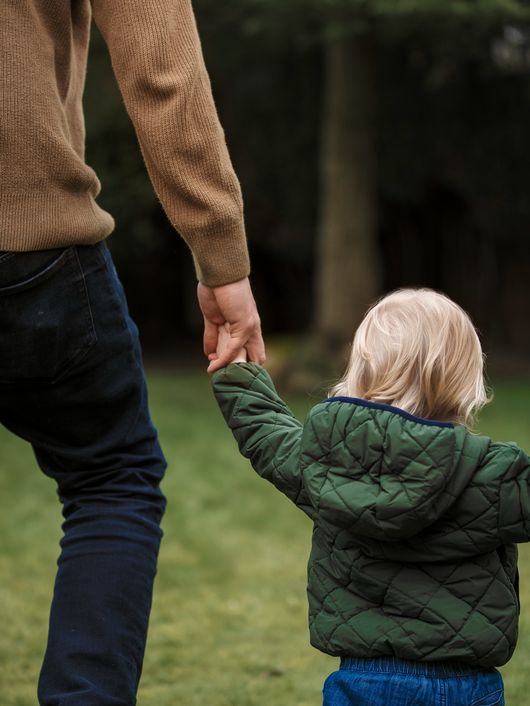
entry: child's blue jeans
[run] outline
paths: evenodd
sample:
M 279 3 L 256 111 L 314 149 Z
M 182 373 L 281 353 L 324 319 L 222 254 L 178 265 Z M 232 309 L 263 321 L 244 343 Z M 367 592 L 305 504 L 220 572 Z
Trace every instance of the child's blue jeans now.
M 46 251 L 0 253 L 0 423 L 31 444 L 42 471 L 55 481 L 65 520 L 50 618 L 48 641 L 38 688 L 39 703 L 43 706 L 134 706 L 142 665 L 161 530 L 159 525 L 167 502 L 159 487 L 166 465 L 149 412 L 138 331 L 129 314 L 124 293 L 105 242 L 94 245 L 65 247 Z
M 501 675 L 496 669 L 478 670 L 465 665 L 436 662 L 412 662 L 391 658 L 366 659 L 342 658 L 339 670 L 330 675 L 324 685 L 324 706 L 504 706 L 503 683 Z

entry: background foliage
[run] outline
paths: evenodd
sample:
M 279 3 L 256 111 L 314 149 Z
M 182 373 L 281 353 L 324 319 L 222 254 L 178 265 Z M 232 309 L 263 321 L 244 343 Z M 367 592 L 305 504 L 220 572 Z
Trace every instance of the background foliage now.
M 490 348 L 529 358 L 528 304 L 530 292 L 529 224 L 530 144 L 528 137 L 530 106 L 528 4 L 511 0 L 294 0 L 230 0 L 220 5 L 212 0 L 196 0 L 196 11 L 216 100 L 246 200 L 246 216 L 253 263 L 253 282 L 267 333 L 311 331 L 314 326 L 317 235 L 322 174 L 319 166 L 323 107 L 323 58 L 326 46 L 336 35 L 375 29 L 377 92 L 377 248 L 382 268 L 381 290 L 410 284 L 441 287 L 471 311 Z M 191 259 L 160 208 L 143 166 L 132 126 L 126 114 L 110 68 L 105 44 L 94 27 L 85 103 L 88 135 L 87 156 L 104 183 L 99 202 L 117 218 L 117 229 L 110 242 L 147 350 L 160 351 L 190 337 L 196 352 L 200 322 L 196 310 Z

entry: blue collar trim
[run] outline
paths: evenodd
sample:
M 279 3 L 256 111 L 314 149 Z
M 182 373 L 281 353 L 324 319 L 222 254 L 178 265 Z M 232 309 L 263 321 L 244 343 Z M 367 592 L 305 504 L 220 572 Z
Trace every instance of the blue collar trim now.
M 325 399 L 323 403 L 338 402 L 342 402 L 354 404 L 358 406 L 366 407 L 371 409 L 382 410 L 397 414 L 408 420 L 428 426 L 433 426 L 450 428 L 454 428 L 454 424 L 449 422 L 445 422 L 427 419 L 415 416 L 397 407 L 387 404 L 374 402 L 362 399 L 344 396 L 338 396 Z

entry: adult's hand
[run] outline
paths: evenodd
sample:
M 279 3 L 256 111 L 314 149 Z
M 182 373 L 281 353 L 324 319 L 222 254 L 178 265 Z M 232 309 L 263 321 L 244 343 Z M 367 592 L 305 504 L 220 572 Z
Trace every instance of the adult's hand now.
M 261 364 L 265 363 L 265 349 L 261 331 L 261 324 L 248 277 L 236 282 L 218 287 L 210 288 L 199 282 L 198 289 L 198 296 L 199 304 L 204 320 L 204 352 L 210 361 L 207 372 L 212 373 L 231 362 L 242 348 L 246 349 L 249 361 Z M 222 355 L 217 356 L 216 352 L 219 332 L 219 327 L 228 324 L 231 342 L 223 351 Z

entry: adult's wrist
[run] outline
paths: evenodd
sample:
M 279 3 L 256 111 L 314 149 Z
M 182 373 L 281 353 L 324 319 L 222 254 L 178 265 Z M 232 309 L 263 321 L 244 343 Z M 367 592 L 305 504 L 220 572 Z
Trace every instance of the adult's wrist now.
M 198 282 L 209 288 L 216 288 L 232 284 L 250 276 L 251 268 L 246 242 L 231 243 L 226 241 L 221 249 L 216 248 L 214 242 L 210 251 L 202 249 L 193 253 L 193 259 Z

